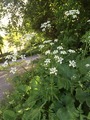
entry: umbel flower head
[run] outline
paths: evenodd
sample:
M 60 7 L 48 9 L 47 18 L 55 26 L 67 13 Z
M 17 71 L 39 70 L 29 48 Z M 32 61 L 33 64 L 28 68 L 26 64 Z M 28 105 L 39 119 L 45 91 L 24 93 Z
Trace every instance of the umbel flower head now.
M 51 26 L 50 21 L 48 21 L 43 23 L 42 23 L 40 28 L 41 28 L 43 32 L 46 30 L 47 27 L 48 29 L 52 27 Z
M 76 62 L 73 60 L 69 60 L 69 66 L 76 67 Z
M 52 74 L 57 75 L 57 71 L 56 67 L 52 67 L 54 68 L 50 68 L 50 74 Z
M 48 50 L 45 52 L 45 56 L 46 55 L 50 54 L 50 50 Z
M 16 67 L 11 67 L 10 73 L 11 73 L 15 74 L 17 70 Z
M 6 60 L 3 64 L 2 66 L 5 67 L 9 66 L 8 65 L 8 61 Z
M 48 65 L 49 64 L 51 60 L 49 59 L 47 59 L 44 61 L 45 65 Z

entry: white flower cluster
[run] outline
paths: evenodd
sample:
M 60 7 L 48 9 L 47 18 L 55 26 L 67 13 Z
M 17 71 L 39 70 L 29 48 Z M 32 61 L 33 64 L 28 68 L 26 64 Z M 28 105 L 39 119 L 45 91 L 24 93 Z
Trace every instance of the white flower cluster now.
M 52 42 L 52 40 L 47 40 L 42 43 L 45 44 Z
M 67 16 L 72 16 L 74 20 L 76 17 L 77 19 L 77 15 L 81 13 L 80 12 L 79 10 L 68 10 L 70 11 L 66 11 L 65 14 Z
M 46 59 L 44 62 L 46 66 L 51 62 L 51 59 Z
M 64 48 L 62 46 L 58 46 L 57 48 L 58 50 L 62 50 Z
M 21 55 L 20 57 L 23 61 L 24 59 L 25 61 L 26 57 L 25 55 Z
M 53 67 L 48 70 L 50 70 L 50 74 L 52 74 L 57 75 L 58 69 L 57 71 L 56 67 Z
M 69 49 L 68 52 L 71 53 L 75 53 L 75 50 Z
M 2 67 L 7 67 L 8 65 L 8 61 L 7 60 L 3 63 Z
M 90 23 L 90 19 L 86 21 L 88 22 L 89 23 Z
M 4 62 L 2 66 L 5 67 L 7 67 L 9 64 L 10 59 L 12 62 L 16 62 L 17 58 L 17 54 L 11 54 L 13 55 L 8 55 L 5 57 L 6 61 Z
M 45 69 L 49 70 L 50 74 L 57 75 L 57 71 L 58 71 L 55 66 L 53 67 L 51 67 L 53 62 L 57 65 L 57 63 L 62 64 L 64 63 L 64 59 L 66 54 L 71 53 L 75 53 L 76 51 L 72 49 L 65 50 L 62 43 L 58 46 L 57 47 L 57 48 L 52 51 L 52 47 L 51 50 L 49 47 L 49 50 L 47 50 L 44 52 L 46 56 L 50 57 L 48 59 L 47 57 L 44 61 L 44 64 L 42 65 L 46 68 Z M 44 41 L 42 45 L 38 45 L 40 46 L 38 47 L 42 49 L 45 45 L 52 43 L 52 46 L 56 41 L 57 43 L 58 39 L 55 39 L 53 43 L 52 40 L 48 40 Z M 73 60 L 68 60 L 70 61 L 66 60 L 68 62 L 69 62 L 68 66 L 75 68 L 76 66 L 76 62 Z M 54 60 L 52 63 L 52 58 Z
M 10 73 L 11 73 L 15 74 L 17 70 L 16 67 L 11 67 Z
M 6 56 L 5 58 L 6 60 L 3 64 L 2 66 L 4 67 L 8 67 L 7 66 L 11 64 L 9 63 L 17 62 L 17 56 L 18 56 L 17 52 L 15 52 L 11 54 Z M 15 74 L 17 70 L 16 67 L 11 67 L 10 69 L 10 73 L 11 73 Z M 20 57 L 23 61 L 24 60 L 26 59 L 25 55 L 21 55 Z M 29 65 L 29 62 L 26 64 Z
M 4 58 L 7 59 L 11 59 L 12 57 L 12 55 L 8 55 Z
M 48 21 L 43 23 L 42 23 L 40 28 L 41 28 L 43 32 L 46 30 L 47 27 L 48 29 L 52 27 L 51 26 L 50 21 Z
M 41 49 L 44 48 L 44 45 L 39 45 L 40 50 Z
M 53 53 L 53 54 L 57 54 L 58 52 L 58 50 L 54 50 Z
M 45 53 L 45 55 L 47 55 L 51 53 L 50 49 L 49 51 L 48 49 Z
M 69 60 L 69 66 L 72 66 L 73 68 L 76 67 L 76 62 L 73 60 Z
M 48 42 L 51 46 L 55 44 L 51 41 L 53 40 L 47 40 L 42 43 L 44 44 L 48 44 Z
M 59 52 L 61 53 L 59 54 L 63 54 L 64 55 L 68 53 L 64 50 Z
M 52 41 L 50 44 L 51 46 L 55 44 L 53 43 Z
M 87 64 L 84 66 L 89 67 L 90 67 L 90 64 Z
M 56 55 L 55 54 L 54 58 L 58 63 L 62 64 L 62 61 L 65 59 L 61 57 L 60 57 Z
M 58 39 L 55 39 L 54 42 L 58 42 Z

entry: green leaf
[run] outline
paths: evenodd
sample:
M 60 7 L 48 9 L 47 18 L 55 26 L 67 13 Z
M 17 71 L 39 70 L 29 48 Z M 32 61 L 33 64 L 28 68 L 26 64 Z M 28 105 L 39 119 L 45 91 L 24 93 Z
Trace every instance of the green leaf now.
M 87 119 L 90 120 L 90 113 L 89 111 Z
M 69 79 L 75 74 L 75 70 L 70 68 L 67 64 L 62 64 L 64 65 L 60 65 L 59 69 L 62 76 L 68 79 Z
M 76 91 L 76 99 L 80 101 L 82 104 L 86 99 L 87 95 L 86 92 L 84 92 L 81 88 L 77 88 Z
M 6 110 L 3 114 L 3 116 L 4 120 L 16 120 L 16 113 L 15 112 L 10 110 Z
M 57 85 L 59 89 L 62 89 L 63 88 L 67 90 L 70 89 L 71 84 L 70 80 L 69 80 L 65 78 L 61 78 L 59 79 L 58 80 L 58 84 Z
M 69 115 L 65 108 L 61 108 L 63 109 L 58 109 L 57 113 L 56 113 L 58 118 L 60 119 L 58 120 L 72 120 Z
M 87 67 L 84 65 L 89 64 L 90 64 L 90 57 L 88 57 L 84 59 L 79 61 L 77 65 L 78 65 L 80 73 L 82 74 L 86 74 L 90 69 L 90 67 Z
M 20 93 L 21 92 L 28 92 L 29 89 L 30 91 L 30 87 L 27 85 L 19 85 L 18 89 Z
M 90 97 L 89 95 L 86 99 L 86 102 L 89 107 L 90 107 Z
M 41 109 L 37 108 L 35 108 L 29 111 L 26 111 L 23 116 L 22 119 L 23 120 L 40 120 L 41 116 Z

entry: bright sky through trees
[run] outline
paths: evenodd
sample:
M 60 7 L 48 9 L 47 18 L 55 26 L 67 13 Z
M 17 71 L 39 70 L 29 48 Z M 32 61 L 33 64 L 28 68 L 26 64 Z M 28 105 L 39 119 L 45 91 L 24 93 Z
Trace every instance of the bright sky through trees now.
M 5 27 L 7 27 L 8 24 L 11 17 L 11 14 L 9 13 L 8 12 L 5 16 L 0 19 L 0 28 Z M 4 36 L 6 32 L 5 32 L 4 28 L 3 30 L 0 29 L 0 36 Z M 19 23 L 16 23 L 20 25 L 22 24 L 22 18 L 20 16 Z M 24 0 L 22 1 L 26 4 L 28 0 Z M 18 12 L 18 14 L 19 14 L 19 13 Z

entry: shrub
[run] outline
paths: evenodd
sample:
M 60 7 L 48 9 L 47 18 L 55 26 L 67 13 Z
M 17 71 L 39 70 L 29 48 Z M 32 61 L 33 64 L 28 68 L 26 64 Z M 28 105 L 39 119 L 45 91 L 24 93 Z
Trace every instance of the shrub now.
M 57 46 L 58 43 L 56 38 L 53 43 L 54 43 L 52 46 L 52 40 L 44 41 L 44 45 L 43 49 L 41 46 L 41 51 L 43 51 L 44 50 L 42 59 L 38 61 L 38 63 L 32 71 L 29 71 L 24 74 L 20 76 L 16 76 L 14 79 L 16 85 L 15 89 L 12 94 L 9 95 L 8 103 L 7 101 L 5 107 L 6 108 L 1 108 L 1 113 L 0 111 L 1 116 L 1 120 L 3 119 L 8 120 L 13 119 L 20 120 L 18 119 L 27 120 L 85 120 L 83 119 L 89 120 L 90 118 L 90 84 L 90 57 L 89 57 L 82 59 L 77 50 L 68 49 L 64 48 L 63 44 L 61 44 Z M 47 45 L 49 45 L 48 49 L 47 50 Z

